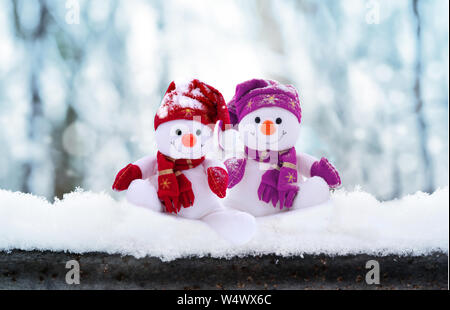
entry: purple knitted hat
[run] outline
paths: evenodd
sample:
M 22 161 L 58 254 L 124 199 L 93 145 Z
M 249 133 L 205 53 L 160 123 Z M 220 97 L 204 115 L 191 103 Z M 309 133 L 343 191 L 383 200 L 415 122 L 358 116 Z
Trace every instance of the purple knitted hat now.
M 234 96 L 228 104 L 231 124 L 234 125 L 240 122 L 244 116 L 260 108 L 267 107 L 280 107 L 289 111 L 295 115 L 300 123 L 301 121 L 301 110 L 298 93 L 292 85 L 285 85 L 273 80 L 254 79 L 241 83 L 236 86 L 236 91 Z

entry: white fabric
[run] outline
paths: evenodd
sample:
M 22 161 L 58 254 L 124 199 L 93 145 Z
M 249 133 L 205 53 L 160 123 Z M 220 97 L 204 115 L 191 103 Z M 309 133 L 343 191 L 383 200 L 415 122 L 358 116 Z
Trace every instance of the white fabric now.
M 254 217 L 246 213 L 233 210 L 224 209 L 210 214 L 201 219 L 206 223 L 222 237 L 235 245 L 241 245 L 246 243 L 252 239 L 256 232 L 256 222 Z
M 264 151 L 268 150 L 279 151 L 288 149 L 295 145 L 300 133 L 300 125 L 296 116 L 289 111 L 279 107 L 263 107 L 265 108 L 260 108 L 246 115 L 240 122 L 238 126 L 240 137 L 244 144 L 250 148 L 255 150 Z M 262 128 L 265 121 L 272 121 L 274 132 L 268 136 Z M 254 122 L 257 117 L 260 119 L 259 123 Z M 279 125 L 276 122 L 279 117 L 281 121 Z
M 261 177 L 267 171 L 263 169 L 265 166 L 253 160 L 247 160 L 244 177 L 236 186 L 228 190 L 224 203 L 228 207 L 247 212 L 257 217 L 270 215 L 290 210 L 286 208 L 280 210 L 278 202 L 276 208 L 270 203 L 266 203 L 259 200 L 258 193 Z M 299 177 L 298 185 L 300 189 L 294 201 L 292 209 L 299 209 L 316 205 L 326 202 L 330 196 L 329 188 L 325 181 L 318 177 L 309 178 L 305 180 L 303 177 Z M 308 158 L 304 156 L 301 158 Z
M 302 176 L 310 178 L 310 171 L 312 166 L 314 162 L 318 161 L 318 159 L 310 155 L 303 153 L 297 153 L 297 166 L 299 171 Z
M 330 192 L 328 184 L 320 177 L 312 177 L 303 182 L 299 184 L 300 189 L 297 195 L 298 196 L 294 201 L 292 209 L 301 209 L 314 206 L 319 205 L 326 202 L 330 199 Z
M 158 150 L 163 154 L 176 159 L 197 159 L 207 155 L 207 154 L 211 153 L 213 145 L 213 130 L 209 127 L 197 121 L 191 120 L 174 120 L 160 124 L 155 132 L 155 137 Z M 191 148 L 182 144 L 182 137 L 187 134 L 193 134 L 196 142 Z M 181 135 L 176 134 L 181 130 Z
M 135 162 L 134 165 L 136 165 L 140 168 L 142 175 L 142 179 L 146 179 L 155 174 L 157 170 L 157 161 L 155 156 L 147 156 Z
M 155 187 L 147 180 L 134 180 L 130 185 L 126 193 L 126 197 L 129 202 L 135 205 L 147 208 L 156 212 L 162 212 L 163 210 L 162 206 L 159 201 Z

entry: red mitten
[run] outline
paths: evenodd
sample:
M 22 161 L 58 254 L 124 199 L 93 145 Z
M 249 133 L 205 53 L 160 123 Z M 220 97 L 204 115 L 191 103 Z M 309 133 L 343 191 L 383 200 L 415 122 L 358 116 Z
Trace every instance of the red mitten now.
M 177 213 L 181 209 L 181 205 L 178 197 L 179 195 L 178 183 L 175 174 L 171 172 L 171 174 L 162 175 L 158 176 L 158 190 L 157 194 L 159 198 L 164 204 L 168 213 Z
M 142 179 L 142 173 L 140 169 L 137 165 L 130 164 L 121 170 L 120 170 L 115 179 L 113 186 L 112 185 L 113 190 L 120 191 L 126 190 L 129 186 L 132 181 L 138 179 Z
M 179 199 L 181 203 L 185 208 L 189 207 L 193 205 L 195 196 L 192 190 L 192 185 L 191 183 L 184 174 L 181 174 L 177 176 L 177 181 L 179 185 L 179 190 L 180 192 Z
M 220 198 L 224 198 L 226 195 L 226 191 L 228 184 L 228 174 L 226 170 L 222 168 L 218 167 L 211 167 L 207 169 L 208 179 L 208 183 L 211 190 Z

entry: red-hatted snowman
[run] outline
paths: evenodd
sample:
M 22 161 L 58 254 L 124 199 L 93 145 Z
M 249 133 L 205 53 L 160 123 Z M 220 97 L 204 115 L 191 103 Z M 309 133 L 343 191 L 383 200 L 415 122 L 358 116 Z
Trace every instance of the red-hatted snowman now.
M 206 223 L 224 238 L 235 244 L 242 244 L 250 240 L 255 233 L 256 225 L 254 217 L 244 212 L 225 208 L 219 199 L 225 197 L 228 183 L 228 175 L 225 167 L 221 162 L 205 157 L 212 146 L 214 127 L 217 121 L 221 121 L 222 131 L 229 122 L 229 116 L 226 104 L 221 93 L 212 87 L 196 79 L 183 83 L 171 83 L 155 116 L 154 122 L 156 142 L 158 147 L 157 155 L 143 158 L 123 168 L 118 174 L 113 185 L 113 189 L 118 191 L 127 190 L 127 200 L 132 203 L 156 211 L 172 213 L 186 218 L 201 220 Z

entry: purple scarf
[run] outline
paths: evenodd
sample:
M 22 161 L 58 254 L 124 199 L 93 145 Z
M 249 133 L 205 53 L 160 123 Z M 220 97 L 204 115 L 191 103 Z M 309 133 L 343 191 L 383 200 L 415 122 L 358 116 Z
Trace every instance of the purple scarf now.
M 272 169 L 267 170 L 262 176 L 258 191 L 258 196 L 260 200 L 267 203 L 272 202 L 274 208 L 279 200 L 281 209 L 284 207 L 290 208 L 299 189 L 295 184 L 297 181 L 297 166 L 296 151 L 294 147 L 285 151 L 269 151 L 265 152 L 253 150 L 246 147 L 245 152 L 248 158 L 252 159 L 259 162 L 271 163 Z M 233 187 L 241 181 L 245 172 L 246 158 L 244 159 L 230 159 L 225 162 L 229 175 L 229 188 Z

